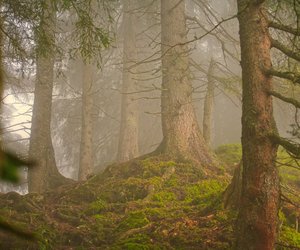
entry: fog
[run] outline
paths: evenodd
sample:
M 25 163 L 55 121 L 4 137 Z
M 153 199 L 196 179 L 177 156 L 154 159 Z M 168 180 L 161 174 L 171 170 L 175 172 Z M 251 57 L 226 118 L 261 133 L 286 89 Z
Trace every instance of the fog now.
M 159 146 L 162 140 L 161 113 L 161 60 L 162 56 L 161 49 L 160 7 L 158 1 L 139 1 L 134 5 L 127 5 L 116 1 L 106 5 L 108 11 L 97 4 L 91 13 L 97 24 L 104 29 L 109 43 L 95 51 L 89 47 L 81 48 L 80 39 L 76 41 L 71 35 L 74 30 L 74 21 L 78 17 L 72 9 L 63 13 L 56 13 L 54 30 L 56 47 L 52 52 L 55 59 L 54 68 L 51 119 L 51 136 L 55 154 L 55 161 L 60 173 L 75 180 L 79 179 L 79 170 L 84 151 L 91 156 L 88 160 L 92 170 L 89 174 L 99 173 L 107 166 L 118 161 L 123 125 L 131 119 L 134 128 L 126 132 L 130 137 L 122 140 L 136 140 L 136 145 L 129 143 L 127 147 L 136 148 L 134 153 L 129 151 L 127 160 L 144 155 L 153 151 Z M 241 86 L 240 54 L 237 19 L 233 17 L 237 11 L 235 1 L 196 1 L 188 0 L 186 4 L 186 14 L 189 62 L 193 87 L 193 103 L 201 131 L 203 124 L 204 100 L 207 93 L 208 79 L 213 80 L 214 87 L 211 105 L 211 147 L 212 151 L 222 144 L 240 144 L 241 132 L 241 103 L 242 99 Z M 29 151 L 34 94 L 37 72 L 37 60 L 31 58 L 22 60 L 7 56 L 4 61 L 5 73 L 5 86 L 2 111 L 2 139 L 4 147 L 28 159 Z M 275 114 L 278 130 L 285 136 L 289 136 L 290 125 L 294 123 L 295 111 L 290 106 L 276 100 L 275 105 Z M 21 187 L 1 183 L 1 192 L 15 190 L 23 193 L 27 193 L 27 168 L 25 168 Z M 214 69 L 209 72 L 210 61 L 214 60 Z M 23 45 L 29 49 L 36 44 Z M 83 41 L 83 46 L 88 46 L 87 42 Z M 84 36 L 85 41 L 90 38 Z

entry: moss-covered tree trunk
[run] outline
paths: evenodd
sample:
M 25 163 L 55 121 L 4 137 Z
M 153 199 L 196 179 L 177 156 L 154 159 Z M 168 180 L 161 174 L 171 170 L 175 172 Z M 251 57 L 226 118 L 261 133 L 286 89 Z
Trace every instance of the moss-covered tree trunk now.
M 279 182 L 278 171 L 275 165 L 277 146 L 269 139 L 269 134 L 276 133 L 276 126 L 273 118 L 272 97 L 266 93 L 272 89 L 272 81 L 271 77 L 265 74 L 263 68 L 268 69 L 271 67 L 270 50 L 271 43 L 268 31 L 268 24 L 265 11 L 263 4 L 264 1 L 243 0 L 237 0 L 238 4 L 241 48 L 241 56 L 243 91 L 242 124 L 243 173 L 241 202 L 236 232 L 237 234 L 237 240 L 235 249 L 240 250 L 254 249 L 273 250 L 276 239 L 277 222 L 277 218 L 279 203 Z
M 162 92 L 161 96 L 162 118 L 163 140 L 159 148 L 162 152 L 175 157 L 186 158 L 191 158 L 206 167 L 215 166 L 216 162 L 212 154 L 207 146 L 201 133 L 197 121 L 192 101 L 192 93 L 191 76 L 189 68 L 189 64 L 188 49 L 186 44 L 187 40 L 187 35 L 185 13 L 185 1 L 161 0 L 161 25 L 162 31 L 161 35 L 162 51 Z
M 136 35 L 137 17 L 136 9 L 137 5 L 136 0 L 123 0 L 124 4 L 123 39 L 124 39 L 123 46 L 123 73 L 122 92 L 121 115 L 121 119 L 119 139 L 117 161 L 124 162 L 129 160 L 138 156 L 139 152 L 138 145 L 138 101 L 136 100 L 137 84 L 136 80 L 137 76 L 136 66 L 137 60 Z
M 80 161 L 78 177 L 79 180 L 86 180 L 88 176 L 92 174 L 93 170 L 93 122 L 92 118 L 93 100 L 93 87 L 92 89 L 93 81 L 93 72 L 92 65 L 82 62 L 83 77 L 82 78 L 82 121 L 81 132 L 80 155 Z
M 208 146 L 212 145 L 211 144 L 212 130 L 213 115 L 214 101 L 214 91 L 215 85 L 213 77 L 214 60 L 212 58 L 209 65 L 209 68 L 207 74 L 207 89 L 204 102 L 203 123 L 203 135 L 204 139 Z
M 39 44 L 39 41 L 37 41 L 39 48 L 36 64 L 36 78 L 34 96 L 34 101 L 32 115 L 29 157 L 37 162 L 37 166 L 29 169 L 28 182 L 28 186 L 29 192 L 43 192 L 60 184 L 64 181 L 64 177 L 57 170 L 51 136 L 51 115 L 52 99 L 53 81 L 54 55 L 53 46 L 55 38 L 54 32 L 55 24 L 55 12 L 52 7 L 51 1 L 45 1 L 49 8 L 45 8 L 44 20 L 41 22 L 42 28 L 45 32 L 46 39 L 49 43 L 49 45 Z M 43 50 L 48 52 L 41 53 L 43 45 L 48 47 Z

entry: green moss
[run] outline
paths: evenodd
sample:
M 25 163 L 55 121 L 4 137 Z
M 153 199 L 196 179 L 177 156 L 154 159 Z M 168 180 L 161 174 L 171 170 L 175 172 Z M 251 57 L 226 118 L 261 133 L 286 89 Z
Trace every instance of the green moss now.
M 162 180 L 162 178 L 157 176 L 153 177 L 149 179 L 149 184 L 153 186 L 154 190 L 155 189 L 161 188 Z
M 102 189 L 100 198 L 108 201 L 106 202 L 114 202 L 112 203 L 118 202 L 125 203 L 129 201 L 137 200 L 145 198 L 147 196 L 148 192 L 147 188 L 148 184 L 148 180 L 143 179 L 134 177 L 130 177 L 130 178 L 118 180 L 113 179 L 112 178 L 110 182 L 107 182 L 105 186 L 103 186 L 103 191 Z
M 187 186 L 185 190 L 186 194 L 185 201 L 189 203 L 195 204 L 199 203 L 203 205 L 209 205 L 212 203 L 211 202 L 215 201 L 215 198 L 219 197 L 221 193 L 225 190 L 226 186 L 227 186 L 226 183 L 218 181 L 219 180 L 204 180 L 200 182 L 199 183 Z
M 53 249 L 53 246 L 57 235 L 54 230 L 49 227 L 45 226 L 46 225 L 42 225 L 36 230 L 35 234 L 36 234 L 38 239 L 39 249 L 44 250 L 49 249 Z
M 148 235 L 139 233 L 140 234 L 133 235 L 117 244 L 117 246 L 112 249 L 128 250 L 157 250 L 164 249 L 160 247 L 153 244 L 151 239 Z
M 148 208 L 144 209 L 144 212 L 151 221 L 156 220 L 162 219 L 168 217 L 168 215 L 169 215 L 167 211 L 160 207 L 161 208 L 154 207 L 156 208 Z
M 295 229 L 285 226 L 283 226 L 281 231 L 280 234 L 280 242 L 284 243 L 284 245 L 287 245 L 296 247 L 300 247 L 300 233 L 295 231 Z
M 179 185 L 179 181 L 177 176 L 173 176 L 165 182 L 164 186 L 167 187 L 177 187 Z
M 107 203 L 106 201 L 102 199 L 99 199 L 89 204 L 88 210 L 95 213 L 99 213 L 106 209 L 107 207 Z
M 196 182 L 202 179 L 207 175 L 204 173 L 202 168 L 200 167 L 195 166 L 193 163 L 189 162 L 184 162 L 186 163 L 178 163 L 176 167 L 176 174 L 181 183 L 179 184 L 184 185 L 188 184 L 186 183 Z
M 150 250 L 150 247 L 146 245 L 138 243 L 129 243 L 131 242 L 123 244 L 123 248 L 121 249 L 132 250 Z
M 176 195 L 172 192 L 166 191 L 160 191 L 162 192 L 155 193 L 152 197 L 152 201 L 158 202 L 162 203 L 169 202 L 177 200 L 177 199 Z
M 132 212 L 128 214 L 125 218 L 119 225 L 119 229 L 122 230 L 127 230 L 135 228 L 138 228 L 146 226 L 149 222 L 144 212 L 138 211 L 136 212 Z
M 173 161 L 158 161 L 152 158 L 148 158 L 146 159 L 141 161 L 141 165 L 143 173 L 143 178 L 149 178 L 155 176 L 162 176 L 163 174 L 166 170 L 168 168 L 176 166 L 176 163 Z
M 26 221 L 34 231 L 34 227 L 40 236 L 40 249 L 57 249 L 61 247 L 79 249 L 92 249 L 96 248 L 121 250 L 128 249 L 227 249 L 226 245 L 232 242 L 231 215 L 221 209 L 215 209 L 223 190 L 228 185 L 223 180 L 203 180 L 205 174 L 202 169 L 191 162 L 180 162 L 169 161 L 161 156 L 143 160 L 135 160 L 124 164 L 112 166 L 98 177 L 94 177 L 86 183 L 79 183 L 70 189 L 53 193 L 44 199 L 45 209 L 38 210 L 40 203 L 35 202 L 34 210 L 37 214 L 32 213 Z M 21 214 L 14 210 L 12 205 L 4 198 L 2 203 L 7 207 L 3 216 L 7 217 Z M 70 218 L 76 217 L 76 225 Z M 65 216 L 57 216 L 58 213 Z
M 285 215 L 280 208 L 278 215 L 280 223 L 287 223 L 287 219 Z

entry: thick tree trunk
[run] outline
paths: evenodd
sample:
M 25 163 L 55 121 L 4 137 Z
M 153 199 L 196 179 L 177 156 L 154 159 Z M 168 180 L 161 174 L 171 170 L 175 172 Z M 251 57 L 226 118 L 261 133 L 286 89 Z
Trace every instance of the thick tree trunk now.
M 242 191 L 240 211 L 238 216 L 236 249 L 241 250 L 253 249 L 273 250 L 276 238 L 277 218 L 279 203 L 279 182 L 278 171 L 275 165 L 277 146 L 270 140 L 268 135 L 276 132 L 276 127 L 273 118 L 272 98 L 267 93 L 272 87 L 272 79 L 264 73 L 263 68 L 269 69 L 271 67 L 270 50 L 270 40 L 265 12 L 263 5 L 264 1 L 242 0 L 238 0 L 241 49 L 241 57 L 243 88 L 242 129 L 243 167 Z
M 137 58 L 136 37 L 137 15 L 135 12 L 136 4 L 136 0 L 124 0 L 124 28 L 123 37 L 124 41 L 123 54 L 123 83 L 122 88 L 121 119 L 118 150 L 117 161 L 124 162 L 129 160 L 138 156 L 139 151 L 138 146 L 138 101 L 136 100 L 137 84 L 136 78 L 137 78 L 136 64 Z
M 214 99 L 214 90 L 215 86 L 214 81 L 212 75 L 213 75 L 214 61 L 215 60 L 211 59 L 209 67 L 207 74 L 207 89 L 205 98 L 204 103 L 203 124 L 203 135 L 204 139 L 208 146 L 211 146 L 212 128 L 213 117 Z
M 162 92 L 161 96 L 162 116 L 163 141 L 159 148 L 162 152 L 178 158 L 189 158 L 195 160 L 204 167 L 211 167 L 217 165 L 213 155 L 207 146 L 201 133 L 198 125 L 194 109 L 192 103 L 192 88 L 189 67 L 188 49 L 186 43 L 187 39 L 186 35 L 185 6 L 185 1 L 161 0 L 161 18 L 162 32 L 161 36 L 162 50 Z
M 35 85 L 33 110 L 32 113 L 31 132 L 29 153 L 29 157 L 37 162 L 37 166 L 29 169 L 28 180 L 29 180 L 28 185 L 29 192 L 36 192 L 40 193 L 52 188 L 56 187 L 63 182 L 64 178 L 57 170 L 51 136 L 51 113 L 52 99 L 53 79 L 54 57 L 54 52 L 49 48 L 50 52 L 45 55 L 41 55 L 37 56 L 36 80 Z M 44 27 L 48 40 L 52 42 L 54 41 L 54 27 L 55 13 L 50 6 L 51 2 L 46 2 L 49 6 L 47 9 L 48 13 L 45 14 Z
M 93 123 L 92 119 L 93 99 L 92 85 L 93 83 L 93 74 L 92 65 L 83 63 L 83 68 L 82 91 L 82 120 L 81 133 L 80 156 L 80 162 L 78 178 L 80 180 L 86 180 L 88 176 L 92 174 L 93 170 Z

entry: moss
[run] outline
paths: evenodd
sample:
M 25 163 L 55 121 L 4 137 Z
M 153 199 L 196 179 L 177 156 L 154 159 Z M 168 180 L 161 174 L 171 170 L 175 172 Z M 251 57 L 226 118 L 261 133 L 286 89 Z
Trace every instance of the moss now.
M 165 218 L 169 216 L 168 212 L 163 208 L 159 207 L 161 208 L 154 207 L 156 208 L 148 208 L 144 209 L 144 213 L 148 216 L 146 217 L 152 220 L 150 221 L 153 221 Z
M 118 180 L 113 179 L 112 178 L 110 182 L 107 182 L 105 186 L 103 186 L 103 190 L 102 190 L 100 198 L 109 202 L 115 203 L 116 202 L 120 202 L 124 203 L 130 201 L 142 199 L 146 197 L 148 193 L 147 186 L 148 188 L 148 181 L 143 179 L 134 177 L 129 177 L 131 178 Z
M 280 208 L 278 215 L 279 219 L 279 221 L 282 225 L 283 224 L 287 223 L 287 219 L 285 215 Z
M 297 247 L 299 248 L 300 246 L 300 233 L 298 232 L 296 232 L 296 230 L 286 226 L 283 226 L 281 231 L 280 234 L 280 242 L 281 242 L 285 245 Z
M 204 180 L 200 182 L 199 183 L 187 186 L 185 190 L 186 191 L 186 195 L 185 200 L 187 203 L 197 204 L 197 203 L 205 206 L 210 205 L 212 204 L 210 203 L 216 200 L 214 199 L 220 196 L 220 195 L 225 189 L 227 185 L 226 183 L 218 181 L 219 180 Z
M 141 161 L 141 165 L 143 173 L 143 178 L 149 178 L 155 176 L 162 176 L 163 174 L 168 168 L 176 166 L 176 163 L 173 161 L 157 161 L 156 159 L 152 158 L 148 158 L 146 159 Z
M 60 248 L 69 249 L 73 248 L 92 249 L 96 246 L 102 249 L 198 249 L 225 249 L 233 234 L 231 228 L 231 215 L 221 209 L 210 209 L 210 205 L 220 198 L 221 194 L 227 183 L 221 180 L 203 180 L 204 174 L 202 169 L 189 162 L 176 162 L 160 157 L 154 157 L 144 160 L 136 160 L 123 164 L 111 166 L 103 174 L 92 178 L 86 182 L 76 184 L 69 189 L 51 193 L 51 200 L 46 195 L 43 202 L 33 204 L 36 210 L 31 210 L 32 214 L 26 220 L 31 229 L 39 231 L 41 249 L 56 249 Z M 13 210 L 13 204 L 8 204 L 7 199 L 0 197 L 1 206 L 7 206 L 3 216 L 18 216 L 20 212 Z M 77 217 L 76 225 L 72 222 L 71 217 Z M 65 216 L 57 216 L 57 212 Z
M 42 225 L 37 229 L 35 233 L 36 233 L 38 239 L 39 249 L 44 250 L 49 249 L 53 249 L 54 244 L 57 237 L 57 233 L 52 229 L 44 225 Z
M 89 204 L 88 209 L 88 211 L 90 211 L 94 213 L 99 213 L 106 209 L 107 207 L 107 202 L 104 200 L 100 198 L 93 202 Z
M 162 192 L 155 193 L 152 197 L 152 201 L 163 203 L 169 202 L 177 200 L 177 199 L 176 195 L 172 192 L 166 191 L 160 191 Z
M 140 228 L 146 226 L 149 222 L 144 212 L 138 211 L 136 212 L 132 212 L 128 214 L 125 218 L 119 225 L 119 230 L 127 230 L 135 228 Z
M 138 243 L 134 243 L 128 242 L 130 243 L 125 243 L 122 245 L 122 249 L 131 250 L 149 250 L 152 249 L 148 246 L 143 244 Z
M 176 166 L 176 173 L 177 175 L 180 179 L 181 185 L 186 185 L 187 183 L 191 183 L 196 182 L 204 178 L 206 175 L 201 167 L 196 166 L 192 163 L 191 162 L 187 162 L 185 163 L 178 163 Z
M 149 179 L 149 183 L 152 187 L 155 191 L 156 190 L 160 188 L 161 188 L 162 180 L 162 178 L 157 176 L 153 177 Z
M 117 246 L 112 249 L 136 250 L 157 250 L 164 249 L 154 244 L 149 236 L 149 235 L 139 233 L 139 234 L 134 235 L 124 240 L 117 244 Z
M 165 182 L 164 186 L 167 187 L 177 187 L 179 185 L 179 181 L 177 176 L 173 176 Z

